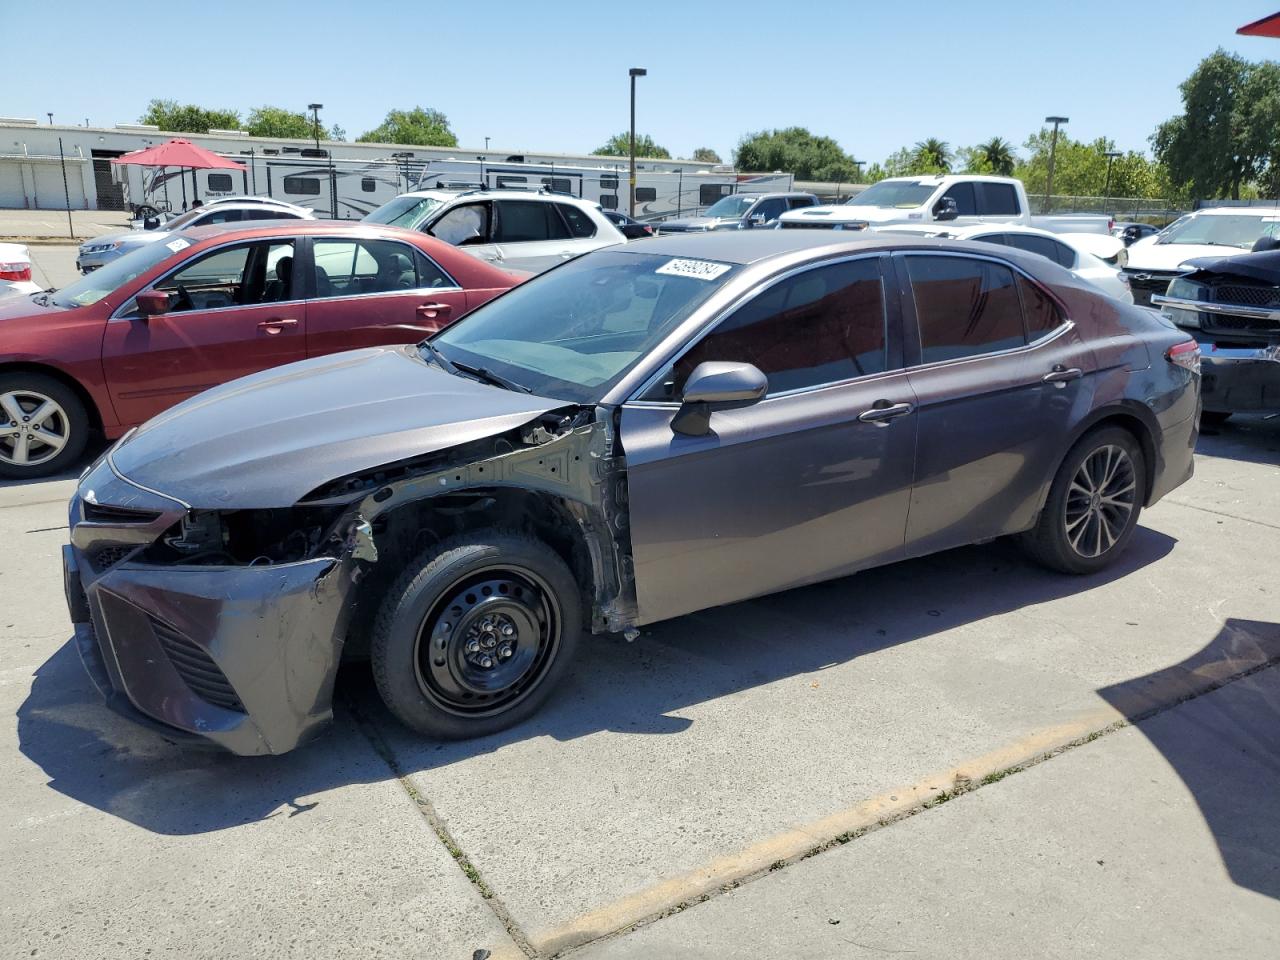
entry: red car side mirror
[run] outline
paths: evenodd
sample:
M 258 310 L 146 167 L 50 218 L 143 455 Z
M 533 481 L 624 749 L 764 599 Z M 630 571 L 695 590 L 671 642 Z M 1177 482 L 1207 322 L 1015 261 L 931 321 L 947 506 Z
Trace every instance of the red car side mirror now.
M 159 291 L 147 291 L 137 295 L 135 299 L 139 315 L 143 318 L 160 315 L 169 312 L 170 306 L 169 294 Z

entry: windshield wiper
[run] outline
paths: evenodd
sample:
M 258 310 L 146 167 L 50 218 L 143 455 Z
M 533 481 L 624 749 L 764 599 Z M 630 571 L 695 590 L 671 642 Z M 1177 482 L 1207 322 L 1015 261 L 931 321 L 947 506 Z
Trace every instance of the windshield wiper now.
M 528 393 L 532 393 L 532 389 L 495 373 L 484 367 L 472 366 L 455 360 L 451 362 L 454 368 L 478 378 L 487 383 L 509 390 Z
M 425 348 L 446 372 L 456 375 L 457 371 L 457 367 L 455 363 L 445 356 L 441 350 L 428 340 L 424 340 L 418 346 L 421 348 Z

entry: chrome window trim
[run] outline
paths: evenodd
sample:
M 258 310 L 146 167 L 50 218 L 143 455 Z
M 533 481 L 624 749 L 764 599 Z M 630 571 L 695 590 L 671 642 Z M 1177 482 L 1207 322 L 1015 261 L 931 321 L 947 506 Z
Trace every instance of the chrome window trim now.
M 912 365 L 905 365 L 904 369 L 911 371 L 929 370 L 939 367 L 996 357 L 1011 355 L 1036 349 L 1053 341 L 1075 327 L 1075 323 L 1066 312 L 1058 297 L 1045 287 L 1043 283 L 1014 263 L 991 255 L 966 251 L 934 250 L 902 250 L 892 252 L 897 256 L 960 257 L 977 260 L 985 260 L 1008 268 L 1048 294 L 1062 318 L 1062 323 L 1037 339 L 1016 347 Z M 915 310 L 914 295 L 912 290 L 912 317 L 916 323 L 918 332 L 919 320 Z M 904 279 L 909 288 L 911 284 L 909 273 Z M 1029 251 L 1018 251 L 1032 256 Z
M 355 300 L 365 301 L 376 298 L 384 298 L 394 296 L 404 296 L 412 294 L 421 294 L 427 296 L 445 293 L 453 293 L 464 292 L 464 288 L 458 287 L 439 287 L 435 288 L 414 288 L 389 291 L 382 291 L 359 294 L 345 294 L 341 296 L 329 297 L 317 297 L 307 298 L 306 302 L 316 304 Z
M 738 309 L 784 280 L 813 269 L 866 259 L 880 260 L 888 251 L 877 250 L 863 253 L 806 261 L 767 278 L 761 283 L 739 294 L 706 321 L 695 334 L 672 350 L 653 372 L 623 403 L 642 403 L 648 405 L 668 405 L 674 401 L 650 401 L 639 399 L 658 383 L 663 374 L 674 360 L 706 338 L 717 325 Z M 767 395 L 761 401 L 838 386 L 888 373 L 896 373 L 906 368 L 896 368 L 871 374 L 816 384 Z M 885 278 L 881 275 L 885 359 L 887 363 L 889 343 L 888 290 Z

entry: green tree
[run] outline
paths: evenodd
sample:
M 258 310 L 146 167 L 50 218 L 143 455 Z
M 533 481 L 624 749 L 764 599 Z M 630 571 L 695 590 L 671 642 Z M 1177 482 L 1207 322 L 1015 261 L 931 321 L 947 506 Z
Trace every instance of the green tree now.
M 314 127 L 312 118 L 301 112 L 295 112 L 279 107 L 266 105 L 250 110 L 244 127 L 251 136 L 280 138 L 311 139 L 314 135 Z
M 920 168 L 934 172 L 950 172 L 953 155 L 948 143 L 935 138 L 929 138 L 916 143 L 914 150 L 916 162 Z
M 450 128 L 446 115 L 438 110 L 417 106 L 409 110 L 390 110 L 382 124 L 357 138 L 357 142 L 368 142 L 391 143 L 403 145 L 457 147 L 458 140 Z
M 801 126 L 746 134 L 740 141 L 735 152 L 734 161 L 739 170 L 764 172 L 778 170 L 790 173 L 800 180 L 852 183 L 857 180 L 857 171 L 851 157 L 830 137 L 816 135 Z
M 922 150 L 921 146 L 929 141 L 925 141 L 913 147 L 903 147 L 891 154 L 886 158 L 882 167 L 883 176 L 891 177 L 933 175 L 949 172 L 950 166 L 950 152 L 945 143 L 938 142 L 944 149 L 944 158 L 947 162 L 946 168 L 937 164 L 937 153 L 932 150 Z
M 1219 49 L 1203 60 L 1180 86 L 1184 112 L 1160 125 L 1150 139 L 1157 158 L 1167 167 L 1173 183 L 1182 184 L 1194 197 L 1239 197 L 1243 186 L 1260 177 L 1280 154 L 1277 131 L 1280 120 L 1280 70 L 1274 62 L 1255 64 Z
M 1016 162 L 1012 144 L 1000 137 L 994 137 L 987 141 L 968 148 L 961 148 L 956 155 L 964 164 L 966 172 L 1008 176 L 1012 175 Z
M 693 152 L 692 159 L 699 162 L 722 163 L 722 158 L 714 149 L 706 147 L 698 147 Z
M 630 157 L 630 135 L 628 131 L 612 136 L 605 144 L 593 151 L 593 155 L 616 157 Z M 635 149 L 637 157 L 664 159 L 669 159 L 671 155 L 668 150 L 656 144 L 650 135 L 637 134 Z
M 1107 138 L 1098 138 L 1090 142 L 1076 141 L 1060 131 L 1056 146 L 1054 180 L 1054 193 L 1058 195 L 1102 197 L 1173 198 L 1176 193 L 1163 167 L 1137 151 L 1129 151 L 1113 159 L 1109 186 L 1107 180 L 1108 152 L 1115 152 L 1115 142 Z M 1043 128 L 1024 143 L 1030 157 L 1017 163 L 1013 174 L 1023 181 L 1028 193 L 1033 197 L 1042 196 L 1047 186 L 1048 162 L 1052 139 L 1051 129 Z
M 332 141 L 340 141 L 345 142 L 347 139 L 347 133 L 345 129 L 338 124 L 334 124 L 329 131 L 328 138 Z
M 146 111 L 139 119 L 140 123 L 154 125 L 167 132 L 207 133 L 211 129 L 239 129 L 241 125 L 238 111 L 202 108 L 193 104 L 182 105 L 173 100 L 153 99 L 148 103 Z

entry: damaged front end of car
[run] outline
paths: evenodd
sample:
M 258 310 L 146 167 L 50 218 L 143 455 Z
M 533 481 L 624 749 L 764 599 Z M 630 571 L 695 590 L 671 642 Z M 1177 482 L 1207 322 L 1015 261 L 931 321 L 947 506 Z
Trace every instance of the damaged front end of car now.
M 560 553 L 579 581 L 593 632 L 625 631 L 636 618 L 626 506 L 626 473 L 610 415 L 595 407 L 570 407 L 541 414 L 514 429 L 325 481 L 289 507 L 221 509 L 212 504 L 188 503 L 140 486 L 119 471 L 108 454 L 86 474 L 70 504 L 71 543 L 63 549 L 68 600 L 81 659 L 110 706 L 176 740 L 203 740 L 246 755 L 284 753 L 314 736 L 331 718 L 334 681 L 340 660 L 367 652 L 369 633 L 388 588 L 409 561 L 459 532 L 480 528 L 514 529 L 534 534 Z

